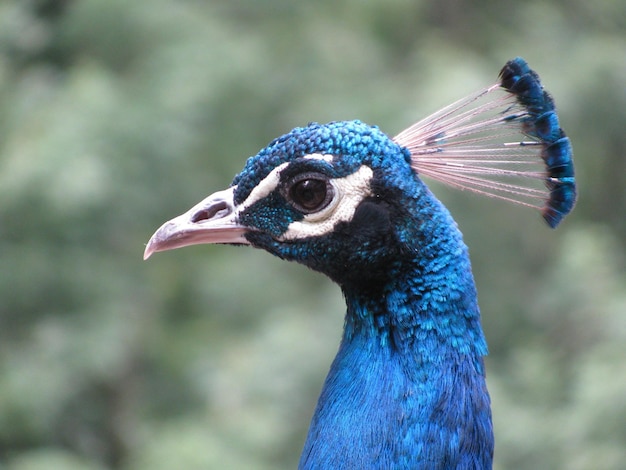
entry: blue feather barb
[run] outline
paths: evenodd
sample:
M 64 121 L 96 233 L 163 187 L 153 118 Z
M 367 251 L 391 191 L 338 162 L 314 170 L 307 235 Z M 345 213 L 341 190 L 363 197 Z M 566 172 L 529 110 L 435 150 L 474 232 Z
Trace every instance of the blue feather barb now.
M 538 76 L 523 59 L 518 57 L 508 62 L 501 70 L 498 82 L 460 100 L 413 125 L 395 137 L 394 141 L 410 151 L 414 170 L 445 184 L 539 209 L 550 227 L 554 228 L 575 207 L 576 195 L 572 147 L 569 139 L 560 127 L 553 99 L 543 87 Z

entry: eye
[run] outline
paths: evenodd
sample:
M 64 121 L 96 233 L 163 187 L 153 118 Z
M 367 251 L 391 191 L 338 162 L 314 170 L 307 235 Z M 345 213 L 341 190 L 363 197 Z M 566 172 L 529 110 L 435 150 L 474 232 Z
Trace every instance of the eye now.
M 286 198 L 296 209 L 305 214 L 317 212 L 325 208 L 332 201 L 334 194 L 333 187 L 327 178 L 322 175 L 316 174 L 302 174 L 292 179 L 288 184 L 286 190 Z

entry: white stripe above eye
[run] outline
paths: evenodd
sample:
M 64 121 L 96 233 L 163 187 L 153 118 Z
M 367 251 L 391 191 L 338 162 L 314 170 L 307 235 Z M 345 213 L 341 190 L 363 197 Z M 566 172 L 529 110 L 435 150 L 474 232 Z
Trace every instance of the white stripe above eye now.
M 296 240 L 302 238 L 326 235 L 333 231 L 337 223 L 350 221 L 353 217 L 357 207 L 364 199 L 372 195 L 370 183 L 373 176 L 373 169 L 363 164 L 357 171 L 343 178 L 336 178 L 331 180 L 335 193 L 332 202 L 321 211 L 303 216 L 304 219 L 290 224 L 287 231 L 280 236 L 280 241 Z
M 290 162 L 285 162 L 275 168 L 262 180 L 252 190 L 246 199 L 237 208 L 237 212 L 242 212 L 260 200 L 266 197 L 277 188 L 280 182 L 280 172 L 289 165 Z
M 260 181 L 258 185 L 254 187 L 246 199 L 237 209 L 240 213 L 258 201 L 266 197 L 277 188 L 280 182 L 280 172 L 287 167 L 291 162 L 285 162 L 272 170 L 264 179 Z M 308 159 L 312 159 L 323 160 L 331 163 L 333 159 L 333 155 L 316 153 L 307 155 L 301 158 Z
M 323 160 L 328 162 L 332 162 L 334 158 L 334 156 L 330 154 L 322 154 L 317 153 L 313 154 L 310 154 L 303 157 L 305 159 L 312 159 Z

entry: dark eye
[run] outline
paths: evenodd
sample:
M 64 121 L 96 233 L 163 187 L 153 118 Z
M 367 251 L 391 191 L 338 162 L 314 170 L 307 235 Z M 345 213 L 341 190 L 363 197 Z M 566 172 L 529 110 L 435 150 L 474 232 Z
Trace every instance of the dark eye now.
M 302 175 L 292 180 L 288 187 L 286 196 L 291 204 L 300 211 L 306 214 L 317 212 L 326 207 L 331 201 L 334 195 L 333 188 L 329 181 L 320 175 Z

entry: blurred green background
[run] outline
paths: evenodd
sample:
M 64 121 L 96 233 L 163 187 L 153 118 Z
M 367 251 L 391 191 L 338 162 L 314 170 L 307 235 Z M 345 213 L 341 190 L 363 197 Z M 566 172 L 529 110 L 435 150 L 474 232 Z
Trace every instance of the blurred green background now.
M 497 469 L 624 469 L 626 455 L 626 1 L 590 1 L 328 0 L 297 2 L 289 0 L 22 0 L 0 2 L 0 466 L 11 470 L 138 469 L 295 469 L 321 384 L 340 339 L 344 307 L 339 290 L 322 276 L 249 248 L 201 245 L 141 260 L 145 241 L 162 222 L 180 213 L 210 193 L 227 186 L 246 160 L 273 138 L 306 122 L 360 118 L 393 135 L 431 112 L 493 81 L 505 61 L 518 55 L 526 58 L 556 98 L 561 120 L 574 145 L 580 193 L 578 207 L 556 232 L 548 229 L 534 211 L 432 185 L 458 221 L 470 248 L 489 343 L 488 378 L 493 401 Z

